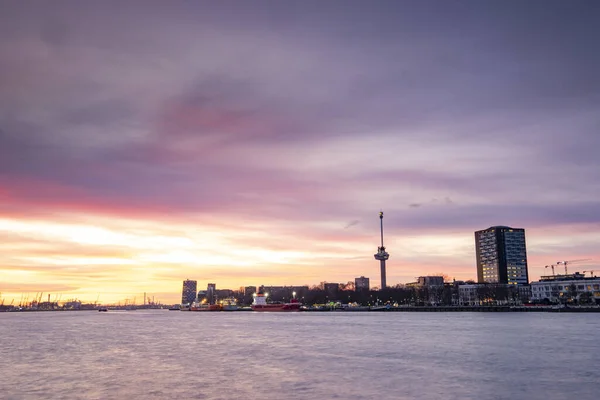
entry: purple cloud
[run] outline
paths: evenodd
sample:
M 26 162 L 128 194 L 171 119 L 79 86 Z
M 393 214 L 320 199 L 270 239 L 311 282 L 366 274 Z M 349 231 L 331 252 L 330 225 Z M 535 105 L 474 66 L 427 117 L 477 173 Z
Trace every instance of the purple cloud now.
M 240 216 L 305 221 L 335 220 L 342 229 L 348 221 L 367 220 L 382 207 L 390 217 L 389 230 L 475 229 L 498 223 L 522 226 L 598 222 L 598 173 L 600 82 L 596 79 L 600 58 L 594 48 L 599 10 L 595 2 L 506 2 L 494 4 L 466 2 L 443 2 L 349 2 L 257 3 L 123 2 L 39 4 L 34 8 L 15 3 L 2 4 L 0 25 L 0 188 L 13 196 L 0 212 L 26 207 L 73 208 L 85 203 L 120 214 L 141 210 L 179 214 L 229 212 Z

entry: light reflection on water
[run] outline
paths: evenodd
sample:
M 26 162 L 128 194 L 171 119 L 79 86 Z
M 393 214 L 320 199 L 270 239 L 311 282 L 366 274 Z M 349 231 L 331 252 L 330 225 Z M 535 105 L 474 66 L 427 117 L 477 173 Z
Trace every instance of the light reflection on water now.
M 197 313 L 156 310 L 140 310 L 127 312 L 0 313 L 0 399 L 34 399 L 286 399 L 552 399 L 557 398 L 597 399 L 600 392 L 600 318 L 599 314 L 477 313 Z

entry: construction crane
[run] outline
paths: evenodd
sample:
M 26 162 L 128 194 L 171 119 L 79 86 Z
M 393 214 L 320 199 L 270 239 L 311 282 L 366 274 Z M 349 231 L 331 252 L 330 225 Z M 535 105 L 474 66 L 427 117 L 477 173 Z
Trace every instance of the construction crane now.
M 585 270 L 587 271 L 583 271 L 584 276 L 585 274 L 585 273 L 589 272 L 591 273 L 591 277 L 595 277 L 594 274 L 595 270 Z
M 559 261 L 556 263 L 557 265 L 561 264 L 564 265 L 565 271 L 565 275 L 569 274 L 568 273 L 567 267 L 569 264 L 582 262 L 591 261 L 591 259 L 579 259 L 577 260 Z
M 552 269 L 552 275 L 555 276 L 555 272 L 554 268 L 556 265 L 557 264 L 553 264 L 551 265 L 547 265 L 546 264 L 545 269 L 550 268 Z

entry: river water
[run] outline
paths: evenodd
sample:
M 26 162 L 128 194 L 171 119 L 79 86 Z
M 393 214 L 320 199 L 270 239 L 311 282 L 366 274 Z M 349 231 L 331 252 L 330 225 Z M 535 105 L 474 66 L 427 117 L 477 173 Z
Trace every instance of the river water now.
M 255 313 L 249 312 L 201 313 L 153 310 L 103 312 L 77 312 L 0 313 L 0 399 L 312 399 L 596 399 L 600 398 L 600 314 L 498 313 Z

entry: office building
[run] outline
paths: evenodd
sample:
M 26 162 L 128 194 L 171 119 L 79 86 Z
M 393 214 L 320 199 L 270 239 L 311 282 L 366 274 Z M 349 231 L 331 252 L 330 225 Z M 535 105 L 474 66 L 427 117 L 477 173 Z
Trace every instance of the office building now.
M 190 304 L 194 302 L 196 298 L 197 282 L 198 281 L 192 280 L 184 280 L 183 283 L 181 304 Z
M 369 291 L 370 289 L 370 279 L 367 277 L 362 276 L 360 277 L 355 278 L 355 290 L 358 291 Z
M 335 297 L 337 294 L 338 293 L 340 284 L 338 283 L 329 283 L 325 282 L 323 285 L 323 288 L 326 293 L 330 296 L 331 296 Z
M 539 281 L 531 283 L 531 300 L 538 302 L 554 303 L 559 302 L 563 303 L 576 301 L 582 304 L 600 304 L 600 278 L 595 276 L 587 277 L 583 274 L 577 272 L 573 274 L 546 276 L 542 276 Z
M 442 276 L 422 276 L 417 278 L 417 283 L 416 281 L 417 286 L 424 287 L 440 286 L 444 286 L 444 277 Z
M 225 299 L 228 298 L 233 297 L 235 293 L 233 290 L 229 289 L 219 289 L 215 290 L 216 299 L 219 300 Z
M 503 226 L 495 226 L 487 229 L 475 232 L 475 236 L 478 282 L 483 283 L 528 284 L 528 274 L 527 259 L 525 237 L 525 230 Z
M 453 290 L 457 291 L 458 297 L 453 292 L 453 303 L 458 305 L 465 306 L 494 305 L 520 305 L 529 301 L 531 294 L 531 289 L 529 285 L 519 285 L 499 283 L 464 284 L 455 284 Z
M 288 301 L 294 297 L 299 298 L 303 297 L 308 290 L 309 290 L 308 286 L 268 286 L 262 285 L 258 288 L 260 292 L 269 294 L 269 299 L 276 301 Z
M 444 276 L 419 276 L 416 282 L 411 282 L 406 284 L 405 286 L 411 288 L 439 287 L 444 287 Z
M 466 306 L 474 306 L 480 304 L 479 293 L 479 284 L 464 284 L 462 285 L 458 285 L 458 298 L 457 305 Z
M 208 283 L 207 287 L 206 296 L 207 300 L 210 305 L 215 304 L 216 300 L 216 284 L 212 283 Z
M 412 288 L 418 291 L 420 299 L 427 302 L 431 305 L 435 305 L 440 303 L 442 299 L 442 294 L 444 287 L 444 276 L 419 276 L 416 282 L 412 282 L 405 284 L 406 288 Z

